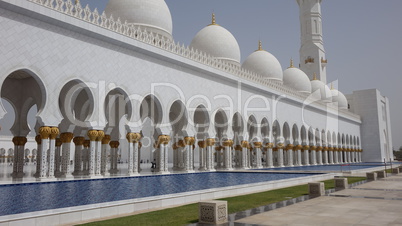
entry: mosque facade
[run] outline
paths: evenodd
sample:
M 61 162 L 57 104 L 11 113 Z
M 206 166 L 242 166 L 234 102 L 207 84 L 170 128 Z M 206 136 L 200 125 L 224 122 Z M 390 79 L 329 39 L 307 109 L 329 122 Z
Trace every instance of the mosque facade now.
M 301 32 L 300 69 L 292 61 L 284 71 L 280 62 L 259 43 L 255 51 L 241 63 L 240 49 L 235 37 L 217 21 L 214 14 L 210 24 L 198 32 L 189 46 L 180 45 L 172 36 L 172 18 L 165 0 L 110 0 L 104 12 L 99 12 L 72 0 L 0 0 L 0 80 L 1 86 L 0 118 L 7 114 L 2 101 L 10 102 L 15 114 L 15 121 L 10 130 L 13 136 L 2 140 L 3 146 L 12 145 L 1 150 L 2 161 L 7 159 L 13 163 L 13 177 L 24 176 L 24 163 L 27 156 L 35 155 L 37 177 L 42 179 L 73 176 L 100 177 L 117 173 L 117 162 L 124 158 L 128 163 L 128 176 L 141 174 L 140 160 L 147 159 L 156 162 L 156 171 L 163 174 L 175 171 L 192 172 L 196 170 L 206 171 L 366 162 L 381 162 L 392 157 L 392 146 L 388 100 L 377 89 L 356 91 L 346 96 L 328 83 L 326 69 L 328 61 L 325 56 L 322 33 L 321 0 L 299 0 Z M 34 105 L 37 109 L 35 128 L 30 128 L 27 115 Z M 27 155 L 26 148 L 28 144 L 37 149 Z

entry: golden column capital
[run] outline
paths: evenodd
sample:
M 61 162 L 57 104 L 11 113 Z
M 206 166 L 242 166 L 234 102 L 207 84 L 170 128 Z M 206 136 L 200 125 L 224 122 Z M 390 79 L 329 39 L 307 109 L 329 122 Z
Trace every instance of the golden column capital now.
M 278 143 L 276 147 L 279 149 L 282 149 L 286 146 L 282 143 Z
M 109 144 L 111 148 L 118 148 L 120 144 L 119 141 L 110 141 Z
M 265 148 L 272 149 L 274 146 L 274 144 L 272 143 L 266 143 L 265 146 Z
M 40 144 L 41 146 L 41 142 L 42 140 L 40 135 L 36 135 L 38 136 L 35 136 L 35 140 L 39 146 Z
M 323 149 L 323 147 L 321 146 L 317 146 L 316 150 L 318 151 L 322 151 Z
M 85 148 L 91 147 L 90 146 L 90 140 L 84 140 L 83 145 Z
M 60 147 L 62 144 L 62 142 L 60 138 L 56 138 L 55 146 L 58 147 Z
M 167 145 L 168 144 L 170 140 L 170 136 L 168 135 L 160 135 L 158 138 L 158 146 L 161 144 Z
M 255 148 L 261 148 L 262 146 L 262 142 L 255 142 L 253 143 Z
M 241 142 L 241 147 L 244 148 L 248 148 L 249 142 L 244 140 L 242 141 Z
M 303 150 L 310 150 L 310 146 L 308 145 L 304 145 L 303 148 Z
M 105 135 L 102 140 L 102 144 L 109 144 L 110 140 L 111 140 L 111 136 L 109 135 Z
M 314 151 L 318 148 L 315 146 L 310 146 L 310 150 L 313 151 Z
M 173 150 L 177 150 L 179 147 L 178 148 L 178 143 L 177 142 L 173 144 L 172 147 Z
M 204 147 L 205 149 L 207 145 L 206 141 L 202 140 L 204 141 L 199 141 L 198 144 L 199 147 L 204 149 Z
M 233 145 L 233 140 L 228 139 L 228 140 L 223 141 L 222 144 L 224 147 L 229 147 Z
M 96 141 L 101 142 L 105 135 L 104 131 L 100 130 L 96 131 L 98 132 L 98 134 L 96 138 Z
M 60 134 L 60 138 L 63 144 L 64 143 L 71 143 L 72 140 L 74 135 L 72 134 L 74 133 L 65 132 L 67 133 L 62 133 Z
M 208 138 L 206 141 L 207 146 L 214 146 L 216 141 L 215 140 L 214 138 Z
M 27 142 L 27 138 L 25 137 L 13 137 L 12 142 L 15 144 L 13 145 L 20 146 L 24 146 Z
M 222 147 L 221 146 L 217 146 L 216 145 L 215 150 L 218 151 L 222 150 Z
M 286 150 L 293 150 L 294 146 L 293 144 L 289 144 L 286 146 Z
M 141 138 L 141 134 L 139 133 L 127 133 L 126 137 L 129 143 L 138 143 Z
M 185 143 L 184 140 L 179 140 L 177 143 L 178 148 L 182 148 L 185 147 Z
M 58 128 L 59 127 L 53 127 L 49 128 L 51 129 L 51 134 L 49 136 L 51 140 L 57 139 L 56 138 L 59 134 L 60 132 Z
M 184 143 L 187 145 L 194 145 L 195 143 L 195 138 L 193 137 L 185 137 L 184 139 Z
M 98 131 L 96 130 L 89 130 L 87 134 L 88 138 L 89 136 L 90 141 L 96 141 L 96 140 L 98 136 Z
M 330 148 L 326 146 L 324 147 L 323 148 L 324 151 L 328 151 L 329 149 Z
M 80 145 L 84 145 L 85 139 L 84 137 L 75 137 L 73 140 L 73 141 L 76 146 Z
M 295 150 L 299 150 L 303 149 L 303 146 L 299 144 L 300 145 L 296 145 L 294 148 Z
M 242 151 L 242 146 L 241 145 L 237 145 L 233 148 L 237 151 Z
M 44 126 L 39 128 L 39 133 L 42 139 L 49 139 L 51 132 L 51 128 L 47 126 Z

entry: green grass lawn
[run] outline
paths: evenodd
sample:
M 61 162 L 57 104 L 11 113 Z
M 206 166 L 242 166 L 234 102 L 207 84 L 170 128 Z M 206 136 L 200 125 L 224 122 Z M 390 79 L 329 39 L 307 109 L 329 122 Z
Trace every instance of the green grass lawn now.
M 173 225 L 184 225 L 198 222 L 198 203 L 178 207 L 165 209 L 157 211 L 135 215 L 97 222 L 90 223 L 85 225 L 93 226 L 104 225 Z M 221 199 L 222 200 L 228 201 L 228 210 L 229 214 L 234 213 L 277 202 L 294 198 L 308 194 L 308 184 L 301 185 L 252 194 L 227 198 Z M 367 179 L 364 177 L 347 177 L 349 184 Z M 325 189 L 329 189 L 334 188 L 334 179 L 330 180 L 324 181 L 325 185 Z

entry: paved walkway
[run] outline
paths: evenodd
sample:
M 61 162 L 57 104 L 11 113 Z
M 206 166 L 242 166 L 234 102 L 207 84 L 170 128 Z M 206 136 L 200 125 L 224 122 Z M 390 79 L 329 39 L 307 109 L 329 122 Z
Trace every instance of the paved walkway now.
M 402 225 L 402 174 L 398 174 L 376 181 L 366 183 L 353 188 L 340 191 L 330 194 L 330 196 L 324 196 L 282 208 L 266 212 L 235 221 L 235 225 L 326 225 L 356 225 L 360 226 L 367 225 Z

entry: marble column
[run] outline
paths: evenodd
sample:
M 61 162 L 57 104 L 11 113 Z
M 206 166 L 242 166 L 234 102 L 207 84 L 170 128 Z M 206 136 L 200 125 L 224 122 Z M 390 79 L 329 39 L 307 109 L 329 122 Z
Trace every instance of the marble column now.
M 232 140 L 229 139 L 222 142 L 223 148 L 223 169 L 226 170 L 232 170 L 232 154 L 231 150 L 233 145 L 233 140 Z
M 178 170 L 185 170 L 185 157 L 186 159 L 185 152 L 186 152 L 185 148 L 186 146 L 184 140 L 179 140 L 177 144 L 178 152 L 177 150 L 178 162 Z
M 207 146 L 206 141 L 200 141 L 198 142 L 199 154 L 199 170 L 201 171 L 205 171 L 206 169 L 206 160 L 207 162 L 206 153 L 206 148 Z
M 267 143 L 265 146 L 265 147 L 267 150 L 267 167 L 270 168 L 274 167 L 273 160 L 273 150 L 274 144 L 272 143 Z
M 157 145 L 156 145 L 159 151 L 158 160 L 159 166 L 157 166 L 159 169 L 159 173 L 168 173 L 168 144 L 170 141 L 170 136 L 168 135 L 161 135 L 158 137 L 158 141 Z
M 301 151 L 303 147 L 302 145 L 296 145 L 294 149 L 295 150 L 297 154 L 296 153 L 297 157 L 297 163 L 296 165 L 298 166 L 302 166 L 302 151 Z
M 90 140 L 85 140 L 83 144 L 84 148 L 83 153 L 82 151 L 82 155 L 83 169 L 82 170 L 84 175 L 88 175 L 89 174 L 89 170 L 90 152 Z
M 109 143 L 111 150 L 111 154 L 110 165 L 111 163 L 110 172 L 112 174 L 114 174 L 118 172 L 117 162 L 118 154 L 118 148 L 120 144 L 119 141 L 110 141 Z
M 215 158 L 217 163 L 216 168 L 218 169 L 222 168 L 222 163 L 221 161 L 223 153 L 221 153 L 222 147 L 220 146 L 216 146 L 215 148 L 216 158 Z
M 82 171 L 83 155 L 83 150 L 85 139 L 84 137 L 75 137 L 73 140 L 73 141 L 75 145 L 74 166 L 74 170 L 73 175 L 80 176 L 78 175 L 82 175 L 83 170 L 85 170 L 85 167 Z M 86 165 L 85 163 L 84 165 Z
M 105 176 L 107 176 L 109 175 L 109 171 L 107 169 L 107 163 L 108 155 L 107 157 L 108 150 L 110 146 L 109 145 L 110 139 L 111 141 L 111 137 L 110 135 L 106 135 L 102 138 L 101 145 L 102 143 L 101 150 L 101 174 Z
M 329 164 L 334 164 L 334 153 L 333 155 L 334 151 L 334 147 L 330 147 L 329 150 Z
M 50 153 L 49 160 L 49 170 L 48 174 L 49 178 L 54 178 L 55 166 L 55 158 L 56 138 L 59 134 L 59 129 L 56 127 L 51 127 L 51 133 L 49 137 L 50 138 L 49 145 L 49 155 Z
M 41 159 L 42 155 L 41 150 L 41 143 L 42 139 L 41 139 L 40 135 L 36 135 L 38 136 L 35 136 L 35 140 L 37 144 L 37 149 L 36 166 L 36 174 L 35 172 L 34 177 L 38 178 L 39 176 L 40 178 L 41 166 Z
M 354 162 L 352 160 L 351 149 L 348 148 L 347 151 L 348 155 L 348 159 L 349 161 L 347 162 L 351 163 Z
M 95 141 L 96 146 L 95 155 L 95 176 L 101 176 L 101 164 L 102 158 L 101 160 L 102 154 L 102 141 L 105 135 L 103 130 L 97 130 L 98 134 Z
M 27 142 L 27 138 L 25 137 L 14 137 L 12 140 L 14 144 L 14 150 L 13 167 L 13 171 L 12 176 L 14 177 L 21 178 L 25 175 L 24 174 L 23 170 L 25 161 L 24 155 L 25 145 Z
M 324 147 L 323 148 L 323 164 L 327 165 L 329 163 L 328 160 L 328 152 L 329 148 L 326 146 Z
M 193 137 L 185 137 L 184 140 L 185 147 L 184 149 L 184 153 L 185 159 L 184 157 L 185 165 L 185 171 L 190 172 L 194 171 L 193 158 L 193 146 L 195 142 L 195 138 Z
M 304 147 L 303 145 L 304 155 L 304 162 L 306 166 L 309 166 L 310 164 L 309 158 L 310 152 L 309 153 L 310 147 L 309 145 L 305 145 Z
M 41 166 L 40 176 L 38 176 L 42 179 L 47 178 L 47 171 L 48 167 L 47 158 L 47 151 L 49 147 L 49 138 L 51 133 L 51 129 L 52 128 L 45 126 L 39 128 L 39 133 L 42 140 L 41 143 L 41 158 L 40 162 Z
M 206 170 L 209 171 L 214 171 L 214 167 L 213 152 L 213 148 L 215 144 L 215 139 L 211 138 L 207 138 L 209 139 L 206 139 Z
M 247 156 L 248 149 L 248 145 L 249 145 L 248 141 L 242 141 L 241 144 L 241 166 L 240 164 L 241 169 L 247 169 L 249 168 L 248 163 L 248 154 Z
M 293 165 L 293 151 L 294 145 L 292 144 L 288 144 L 286 147 L 287 161 L 288 159 L 287 164 L 288 167 L 292 167 Z
M 322 146 L 318 146 L 317 149 L 317 161 L 318 159 L 317 164 L 319 165 L 323 165 L 323 159 L 322 152 L 323 148 Z
M 140 170 L 140 140 L 142 137 L 140 133 L 134 133 L 133 140 L 133 172 L 135 175 L 139 174 Z
M 334 148 L 334 163 L 337 164 L 339 163 L 339 157 L 340 149 L 338 148 Z
M 67 133 L 64 133 L 60 134 L 60 138 L 62 142 L 62 165 L 61 176 L 64 177 L 72 177 L 71 172 L 70 160 L 71 150 L 71 141 L 72 141 L 74 136 L 73 133 L 65 132 Z
M 56 140 L 55 147 L 56 145 L 55 152 L 55 176 L 58 177 L 60 176 L 61 172 L 61 160 L 62 162 L 61 154 L 61 150 L 62 142 L 60 138 L 56 138 Z
M 261 150 L 262 146 L 262 142 L 254 142 L 253 145 L 254 145 L 254 149 L 256 154 L 256 167 L 259 168 L 263 168 L 262 163 L 262 155 Z
M 88 172 L 89 177 L 91 177 L 95 176 L 95 172 L 96 166 L 95 167 L 96 161 L 95 163 L 96 155 L 96 140 L 98 136 L 98 131 L 96 130 L 89 130 L 87 134 L 90 140 L 89 153 L 89 174 Z
M 284 149 L 285 147 L 283 143 L 279 143 L 277 144 L 278 156 L 278 166 L 280 167 L 284 167 Z
M 316 146 L 312 145 L 310 145 L 310 161 L 311 159 L 310 164 L 313 165 L 317 165 L 316 156 Z
M 128 141 L 129 146 L 128 155 L 129 164 L 128 165 L 128 175 L 130 176 L 134 175 L 138 175 L 139 157 L 138 143 L 141 138 L 141 134 L 139 133 L 128 133 L 126 137 Z

